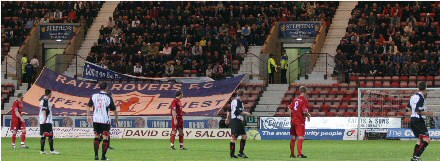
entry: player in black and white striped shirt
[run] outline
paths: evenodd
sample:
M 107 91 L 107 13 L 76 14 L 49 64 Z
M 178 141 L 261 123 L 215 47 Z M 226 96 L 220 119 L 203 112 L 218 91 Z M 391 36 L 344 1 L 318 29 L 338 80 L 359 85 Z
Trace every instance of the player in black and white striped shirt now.
M 39 118 L 40 128 L 41 142 L 40 140 L 41 145 L 41 149 L 40 154 L 46 154 L 48 153 L 44 151 L 46 137 L 48 137 L 48 139 L 50 147 L 50 154 L 59 154 L 59 152 L 55 150 L 54 151 L 53 142 L 53 131 L 52 126 L 53 122 L 52 117 L 52 109 L 49 103 L 49 99 L 51 96 L 51 90 L 47 89 L 46 88 L 45 93 L 45 94 L 43 98 L 40 103 L 40 109 Z
M 242 97 L 244 94 L 244 90 L 240 89 L 238 90 L 237 91 L 237 97 L 231 103 L 231 107 L 230 111 L 227 111 L 227 124 L 231 123 L 231 132 L 232 138 L 230 144 L 230 157 L 233 158 L 239 158 L 237 157 L 249 158 L 243 153 L 246 143 L 247 135 L 244 126 L 244 116 L 251 116 L 251 114 L 247 112 L 244 111 L 244 105 L 242 101 L 241 102 Z M 237 140 L 238 136 L 242 136 L 240 143 L 240 148 L 239 152 L 238 157 L 235 154 L 235 144 Z M 231 121 L 228 120 L 231 119 Z
M 426 83 L 424 82 L 420 82 L 418 86 L 419 92 L 413 95 L 410 99 L 410 101 L 408 105 L 411 109 L 412 110 L 410 126 L 413 132 L 415 137 L 418 138 L 417 143 L 414 148 L 413 156 L 412 161 L 419 161 L 422 154 L 430 142 L 430 138 L 429 135 L 428 130 L 423 117 L 422 118 L 422 114 L 425 115 L 426 105 Z
M 113 100 L 107 93 L 107 82 L 102 82 L 99 86 L 101 91 L 98 93 L 92 95 L 88 104 L 89 108 L 87 108 L 87 115 L 89 123 L 93 123 L 94 132 L 95 132 L 94 146 L 95 156 L 95 160 L 99 160 L 98 154 L 99 146 L 101 141 L 100 137 L 102 136 L 103 140 L 102 149 L 103 147 L 101 160 L 108 160 L 106 156 L 105 156 L 109 146 L 110 128 L 111 118 L 110 120 L 109 110 L 113 111 L 115 116 L 115 122 L 118 127 L 118 117 L 115 105 Z M 90 107 L 93 107 L 93 120 L 90 114 Z

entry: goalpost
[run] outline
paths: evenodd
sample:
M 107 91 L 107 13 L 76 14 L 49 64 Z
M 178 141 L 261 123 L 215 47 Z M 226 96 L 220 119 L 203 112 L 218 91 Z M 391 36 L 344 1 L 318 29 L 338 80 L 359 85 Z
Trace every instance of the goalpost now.
M 411 96 L 418 92 L 418 88 L 358 88 L 358 96 L 357 111 L 358 117 L 357 124 L 357 139 L 360 140 L 361 130 L 365 130 L 383 132 L 387 130 L 387 128 L 409 128 L 411 109 L 407 107 Z M 427 88 L 427 99 L 426 97 L 427 112 L 429 112 L 426 121 L 428 129 L 433 127 L 439 129 L 440 127 L 440 88 Z M 396 127 L 400 125 L 400 127 Z

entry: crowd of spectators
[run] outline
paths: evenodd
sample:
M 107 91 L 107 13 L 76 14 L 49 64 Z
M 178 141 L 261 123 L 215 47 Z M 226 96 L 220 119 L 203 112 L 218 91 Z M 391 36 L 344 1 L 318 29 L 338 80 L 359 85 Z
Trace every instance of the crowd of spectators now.
M 206 76 L 220 78 L 231 72 L 232 62 L 242 59 L 242 55 L 247 52 L 248 46 L 253 45 L 262 46 L 274 23 L 280 21 L 324 21 L 328 25 L 335 12 L 339 2 L 219 2 L 151 2 L 121 2 L 106 26 L 101 26 L 98 43 L 93 46 L 87 61 L 98 64 L 104 67 L 123 73 L 141 76 L 155 77 L 170 76 L 183 76 L 189 72 L 199 76 Z
M 344 72 L 346 78 L 350 75 L 375 76 L 435 76 L 440 74 L 440 36 L 440 29 L 438 24 L 440 12 L 440 2 L 389 2 L 385 1 L 379 2 L 370 2 L 364 1 L 359 3 L 353 11 L 345 34 L 336 50 L 335 62 L 337 65 L 334 72 Z
M 86 22 L 86 26 L 91 26 L 93 20 L 97 15 L 103 3 L 98 1 L 6 1 L 1 3 L 1 25 L 2 43 L 10 43 L 11 46 L 21 46 L 21 45 L 32 28 L 35 24 L 54 23 L 78 23 L 83 18 Z

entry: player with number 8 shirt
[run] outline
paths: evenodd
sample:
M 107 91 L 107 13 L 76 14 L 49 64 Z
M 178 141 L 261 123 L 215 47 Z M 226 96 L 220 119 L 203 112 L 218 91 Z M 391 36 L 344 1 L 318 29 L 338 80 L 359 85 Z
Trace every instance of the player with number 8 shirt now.
M 306 116 L 308 121 L 310 121 L 310 115 L 307 108 L 308 106 L 308 100 L 306 97 L 307 92 L 307 88 L 304 86 L 299 87 L 300 92 L 300 96 L 294 99 L 290 105 L 289 107 L 291 111 L 291 128 L 290 133 L 292 137 L 292 139 L 290 143 L 291 155 L 290 157 L 293 158 L 299 157 L 300 158 L 307 158 L 302 152 L 302 145 L 305 138 L 305 124 Z M 294 151 L 296 139 L 298 139 L 298 145 L 297 143 L 298 151 L 298 156 L 295 156 Z

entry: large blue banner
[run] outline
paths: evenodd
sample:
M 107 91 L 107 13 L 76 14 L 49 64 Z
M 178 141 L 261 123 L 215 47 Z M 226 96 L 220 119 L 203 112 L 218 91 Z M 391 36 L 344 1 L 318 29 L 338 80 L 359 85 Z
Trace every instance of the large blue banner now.
M 387 132 L 387 138 L 416 138 L 413 133 L 411 129 L 388 129 Z M 430 138 L 439 139 L 440 139 L 440 129 L 428 129 Z
M 78 23 L 62 24 L 52 23 L 49 23 L 45 24 L 40 24 L 40 40 L 70 40 L 75 34 L 75 32 L 79 25 Z
M 187 112 L 186 116 L 216 116 L 219 110 L 224 107 L 243 78 L 244 74 L 236 77 L 216 81 L 201 83 L 109 83 L 108 88 L 113 94 L 113 98 L 118 111 L 120 115 L 135 115 L 158 116 L 170 116 L 170 109 L 171 103 L 175 97 L 176 90 L 181 90 L 184 94 L 182 101 L 183 110 Z M 24 112 L 27 114 L 33 114 L 37 115 L 39 112 L 40 101 L 43 97 L 45 88 L 53 91 L 52 96 L 49 100 L 55 115 L 80 115 L 85 113 L 88 102 L 93 93 L 99 93 L 99 85 L 95 83 L 79 80 L 58 74 L 48 68 L 44 68 L 38 79 L 24 97 Z
M 293 22 L 280 22 L 279 27 L 279 34 L 281 39 L 287 39 L 306 38 L 314 38 L 319 32 L 319 27 L 320 29 L 321 22 L 317 21 L 303 21 L 295 22 L 291 21 Z

